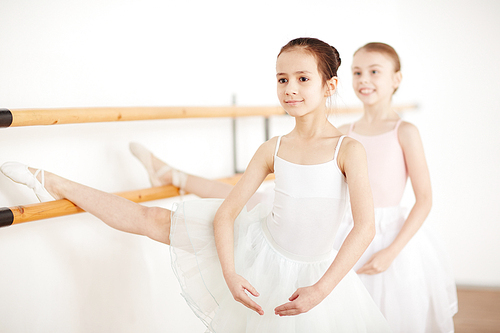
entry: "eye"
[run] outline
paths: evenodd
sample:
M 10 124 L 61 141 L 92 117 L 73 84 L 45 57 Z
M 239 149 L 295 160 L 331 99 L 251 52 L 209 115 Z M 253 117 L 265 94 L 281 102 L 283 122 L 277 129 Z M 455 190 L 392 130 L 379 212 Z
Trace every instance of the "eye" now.
M 372 74 L 377 74 L 380 72 L 377 70 L 372 70 L 372 72 L 371 70 Z
M 284 78 L 280 78 L 279 80 L 278 78 L 278 83 L 282 83 L 281 84 L 289 82 L 288 81 L 288 80 Z
M 359 72 L 353 72 L 353 76 L 358 76 L 362 74 Z
M 305 77 L 301 77 L 300 76 L 299 81 L 304 82 L 308 81 L 309 79 Z

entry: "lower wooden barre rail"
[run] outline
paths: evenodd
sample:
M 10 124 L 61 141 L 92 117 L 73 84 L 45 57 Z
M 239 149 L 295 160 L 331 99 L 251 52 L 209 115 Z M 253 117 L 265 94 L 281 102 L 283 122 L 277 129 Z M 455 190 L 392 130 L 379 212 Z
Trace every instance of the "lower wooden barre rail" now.
M 283 108 L 279 106 L 226 106 L 222 107 L 100 107 L 78 108 L 42 109 L 22 109 L 18 110 L 0 109 L 0 127 L 8 127 L 81 123 L 105 122 L 182 118 L 236 117 L 251 116 L 264 116 L 285 115 Z M 337 107 L 333 109 L 335 113 L 359 113 L 363 111 L 361 107 Z M 414 109 L 417 105 L 410 104 L 393 106 L 395 110 L 400 112 L 409 109 Z
M 0 208 L 0 227 L 9 226 L 15 224 L 74 214 L 83 212 L 85 211 L 66 199 L 53 201 L 7 208 Z M 178 196 L 179 194 L 179 189 L 171 185 L 166 186 L 156 187 L 116 193 L 115 194 L 137 203 Z M 236 175 L 228 178 L 218 179 L 222 182 L 235 185 L 242 175 Z M 266 180 L 270 180 L 274 179 L 274 174 L 267 176 Z

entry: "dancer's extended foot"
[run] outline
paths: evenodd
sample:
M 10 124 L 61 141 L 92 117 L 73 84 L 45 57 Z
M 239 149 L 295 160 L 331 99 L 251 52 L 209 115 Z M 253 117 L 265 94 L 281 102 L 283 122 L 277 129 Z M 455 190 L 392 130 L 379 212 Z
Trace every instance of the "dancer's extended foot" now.
M 132 141 L 129 145 L 130 150 L 135 157 L 140 161 L 147 171 L 152 185 L 153 186 L 173 185 L 183 190 L 185 186 L 187 178 L 187 174 L 173 168 L 153 155 L 150 151 L 140 144 Z
M 52 201 L 59 197 L 58 195 L 49 193 L 45 186 L 45 178 L 46 176 L 44 170 L 40 169 L 36 169 L 30 168 L 23 164 L 16 162 L 5 162 L 0 168 L 1 172 L 5 174 L 9 178 L 15 182 L 25 185 L 33 190 L 38 199 L 42 202 Z

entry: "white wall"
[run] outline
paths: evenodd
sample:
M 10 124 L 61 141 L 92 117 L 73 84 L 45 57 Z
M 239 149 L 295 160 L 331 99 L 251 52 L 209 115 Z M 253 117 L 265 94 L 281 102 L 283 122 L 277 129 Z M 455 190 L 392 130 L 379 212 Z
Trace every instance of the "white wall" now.
M 366 1 L 254 1 L 245 5 L 232 1 L 89 0 L 85 1 L 39 0 L 1 0 L 0 9 L 0 106 L 13 109 L 92 106 L 229 105 L 235 93 L 239 105 L 276 105 L 274 67 L 279 47 L 297 36 L 315 36 L 337 46 L 344 62 L 340 70 L 341 87 L 336 102 L 340 106 L 358 103 L 350 87 L 350 62 L 353 51 L 368 41 L 384 41 L 394 46 L 402 58 L 404 81 L 395 98 L 395 103 L 418 103 L 419 109 L 403 116 L 418 125 L 424 141 L 434 189 L 434 206 L 429 220 L 449 251 L 459 285 L 500 286 L 500 243 L 496 242 L 500 233 L 500 177 L 496 166 L 500 164 L 500 135 L 499 61 L 500 3 L 496 1 Z M 162 331 L 183 332 L 192 324 L 192 331 L 202 331 L 183 302 L 168 268 L 168 251 L 154 242 L 135 236 L 118 233 L 85 214 L 0 229 L 0 332 L 99 331 Z M 0 129 L 0 163 L 15 160 L 52 170 L 71 179 L 111 192 L 147 187 L 147 176 L 127 150 L 128 141 L 140 141 L 175 166 L 205 177 L 220 177 L 232 174 L 231 122 L 227 119 L 191 119 L 89 124 Z M 243 167 L 264 137 L 261 118 L 239 120 L 239 168 Z M 37 202 L 33 194 L 2 176 L 0 180 L 0 206 L 6 207 Z M 272 119 L 273 136 L 290 129 L 289 118 Z M 338 116 L 331 119 L 336 123 L 350 121 L 353 117 Z M 65 314 L 64 320 L 56 321 L 59 313 Z M 405 201 L 411 202 L 410 190 Z M 167 207 L 171 201 L 159 203 Z

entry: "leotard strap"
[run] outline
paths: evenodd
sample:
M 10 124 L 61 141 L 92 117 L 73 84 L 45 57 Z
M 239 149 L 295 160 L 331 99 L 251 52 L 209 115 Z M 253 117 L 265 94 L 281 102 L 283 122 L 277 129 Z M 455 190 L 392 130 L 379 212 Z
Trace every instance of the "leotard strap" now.
M 336 160 L 340 149 L 340 147 L 344 138 L 346 137 L 346 135 L 342 135 L 339 139 L 336 147 L 334 156 L 334 160 Z
M 282 136 L 279 136 L 277 140 L 275 151 L 274 157 L 275 156 L 277 156 L 278 151 L 280 144 L 280 143 Z
M 400 125 L 403 120 L 401 117 L 396 124 L 394 130 L 395 131 L 397 131 Z

